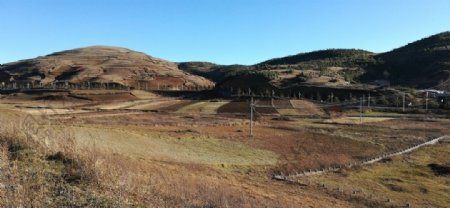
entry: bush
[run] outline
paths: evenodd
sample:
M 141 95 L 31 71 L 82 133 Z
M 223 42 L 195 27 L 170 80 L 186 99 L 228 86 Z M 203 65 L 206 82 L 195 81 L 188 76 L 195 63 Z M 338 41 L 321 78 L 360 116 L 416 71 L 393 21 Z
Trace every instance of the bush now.
M 302 73 L 297 75 L 296 78 L 297 81 L 300 82 L 304 82 L 308 80 L 308 78 L 302 71 Z
M 268 80 L 274 80 L 278 78 L 279 76 L 278 72 L 274 71 L 266 70 L 268 71 L 261 71 L 247 70 L 243 70 L 241 71 L 236 71 L 230 72 L 225 75 L 228 79 L 229 77 L 244 76 L 250 76 L 261 77 Z

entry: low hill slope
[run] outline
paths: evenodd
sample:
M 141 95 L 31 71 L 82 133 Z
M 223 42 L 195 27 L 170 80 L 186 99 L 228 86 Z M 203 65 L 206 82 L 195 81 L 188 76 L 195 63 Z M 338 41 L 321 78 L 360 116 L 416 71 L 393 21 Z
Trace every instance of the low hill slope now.
M 46 84 L 55 81 L 67 80 L 71 83 L 91 82 L 108 83 L 116 83 L 129 86 L 144 85 L 148 87 L 161 86 L 172 87 L 183 86 L 187 87 L 208 86 L 213 86 L 212 82 L 202 77 L 185 72 L 178 69 L 177 64 L 167 61 L 149 56 L 143 53 L 138 52 L 123 48 L 100 46 L 93 46 L 54 53 L 46 56 L 9 63 L 2 65 L 0 78 L 4 78 L 0 82 L 9 82 L 10 80 L 40 83 Z

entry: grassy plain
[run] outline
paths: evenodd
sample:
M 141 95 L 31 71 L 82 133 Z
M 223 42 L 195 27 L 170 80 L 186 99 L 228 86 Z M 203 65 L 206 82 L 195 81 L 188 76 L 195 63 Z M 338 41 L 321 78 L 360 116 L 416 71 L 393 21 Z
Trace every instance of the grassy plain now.
M 295 183 L 272 180 L 272 174 L 279 172 L 291 174 L 302 171 L 356 162 L 390 151 L 407 147 L 441 135 L 450 135 L 450 121 L 443 119 L 436 120 L 395 118 L 368 118 L 360 123 L 344 116 L 339 118 L 317 117 L 318 109 L 311 111 L 311 117 L 293 117 L 289 119 L 272 113 L 256 115 L 254 137 L 249 136 L 248 117 L 240 112 L 244 107 L 243 102 L 231 105 L 229 101 L 216 102 L 169 99 L 170 104 L 159 101 L 151 95 L 141 93 L 142 98 L 135 101 L 82 101 L 68 105 L 56 105 L 57 109 L 35 107 L 53 103 L 49 101 L 15 99 L 11 98 L 1 100 L 1 164 L 5 171 L 0 175 L 0 196 L 5 206 L 17 206 L 31 202 L 37 206 L 173 207 L 384 207 L 417 206 L 444 207 L 449 204 L 449 174 L 436 174 L 434 167 L 447 167 L 450 163 L 449 144 L 442 143 L 371 165 L 317 176 L 301 177 Z M 151 106 L 152 111 L 141 111 L 139 106 L 146 109 Z M 99 111 L 96 106 L 110 106 Z

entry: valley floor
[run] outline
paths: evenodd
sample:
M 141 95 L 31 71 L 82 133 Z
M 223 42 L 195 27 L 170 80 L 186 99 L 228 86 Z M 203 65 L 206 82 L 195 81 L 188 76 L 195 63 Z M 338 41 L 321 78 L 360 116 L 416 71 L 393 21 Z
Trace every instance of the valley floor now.
M 400 207 L 408 205 L 415 207 L 446 207 L 450 202 L 450 145 L 447 140 L 432 146 L 427 146 L 416 151 L 371 165 L 316 176 L 300 177 L 291 183 L 272 179 L 274 173 L 293 173 L 356 162 L 388 152 L 395 151 L 439 136 L 450 135 L 450 119 L 365 118 L 362 123 L 350 117 L 324 117 L 322 112 L 312 104 L 305 101 L 304 106 L 308 105 L 309 111 L 289 110 L 281 113 L 296 114 L 288 119 L 278 114 L 267 113 L 257 114 L 253 137 L 249 136 L 248 116 L 244 114 L 245 104 L 228 101 L 193 101 L 167 98 L 140 93 L 136 100 L 96 101 L 91 94 L 92 101 L 50 101 L 11 99 L 0 99 L 1 149 L 2 176 L 0 175 L 0 196 L 5 205 L 26 205 L 30 199 L 23 193 L 34 192 L 33 203 L 57 207 L 63 205 L 122 207 L 136 206 L 141 207 Z M 304 116 L 309 112 L 314 115 Z

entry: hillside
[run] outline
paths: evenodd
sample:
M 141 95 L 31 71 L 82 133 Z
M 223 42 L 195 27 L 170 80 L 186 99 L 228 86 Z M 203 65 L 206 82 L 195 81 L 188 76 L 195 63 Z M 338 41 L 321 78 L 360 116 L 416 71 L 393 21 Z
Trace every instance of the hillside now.
M 191 62 L 173 63 L 123 48 L 99 46 L 75 49 L 54 53 L 46 56 L 0 65 L 0 82 L 8 83 L 12 82 L 41 84 L 47 84 L 56 81 L 67 81 L 71 83 L 95 82 L 100 83 L 115 83 L 127 86 L 155 88 L 163 87 L 175 89 L 184 88 L 209 87 L 217 83 L 219 87 L 245 89 L 249 87 L 266 88 L 288 89 L 306 85 L 311 86 L 338 88 L 359 88 L 369 86 L 380 80 L 387 85 L 417 88 L 434 88 L 444 90 L 450 90 L 450 32 L 444 32 L 423 39 L 385 53 L 376 54 L 368 51 L 357 49 L 330 49 L 297 54 L 290 56 L 272 59 L 253 65 L 222 65 L 206 62 Z
M 370 72 L 365 75 L 365 79 L 372 79 L 378 77 L 383 77 L 390 80 L 393 84 L 419 88 L 425 88 L 430 87 L 450 90 L 450 32 L 444 32 L 423 39 L 393 50 L 389 52 L 380 54 L 376 56 L 376 59 L 383 61 L 376 65 L 369 67 Z
M 193 75 L 178 69 L 177 64 L 167 61 L 149 56 L 143 53 L 138 52 L 123 48 L 100 46 L 89 47 L 57 52 L 46 56 L 25 60 L 5 64 L 1 66 L 0 75 L 0 82 L 7 82 L 11 81 L 22 82 L 29 82 L 47 84 L 56 81 L 67 81 L 70 83 L 95 82 L 100 83 L 115 83 L 128 86 L 145 85 L 149 87 L 163 86 L 170 87 L 185 86 L 183 87 L 213 86 L 212 82 L 202 77 Z
M 296 55 L 273 59 L 257 64 L 249 66 L 241 65 L 218 65 L 210 63 L 200 62 L 185 62 L 179 64 L 179 68 L 184 71 L 198 75 L 203 76 L 216 82 L 220 88 L 235 89 L 246 89 L 251 88 L 256 91 L 264 91 L 275 88 L 282 89 L 291 88 L 300 85 L 310 85 L 332 87 L 354 87 L 358 82 L 357 77 L 365 73 L 364 68 L 375 63 L 374 54 L 368 51 L 353 49 L 328 49 L 306 53 L 301 53 Z
M 207 62 L 183 62 L 178 65 L 179 69 L 184 71 L 195 75 L 202 76 L 217 83 L 219 83 L 225 80 L 229 77 L 232 76 L 241 71 L 246 71 L 252 69 L 252 66 L 238 65 L 219 65 Z
M 305 65 L 309 62 L 309 65 L 326 66 L 331 66 L 352 67 L 363 66 L 368 64 L 374 62 L 373 57 L 374 54 L 372 52 L 356 49 L 328 49 L 326 50 L 322 50 L 306 53 L 302 53 L 290 56 L 268 60 L 263 62 L 257 65 L 294 65 L 301 64 Z
M 263 88 L 269 84 L 281 89 L 288 89 L 303 85 L 325 87 L 352 88 L 360 88 L 364 85 L 376 87 L 377 84 L 417 88 L 432 88 L 444 90 L 450 90 L 450 32 L 444 32 L 423 39 L 385 53 L 376 54 L 368 51 L 357 49 L 330 49 L 298 54 L 290 56 L 272 59 L 260 63 L 252 66 L 241 66 L 239 70 L 226 70 L 228 66 L 221 66 L 222 74 L 227 74 L 227 78 L 217 85 L 225 87 L 246 88 L 251 85 L 247 84 L 252 80 L 252 86 Z M 264 82 L 260 79 L 255 83 L 250 76 L 270 73 L 277 74 Z M 209 69 L 202 74 L 217 73 L 218 66 Z M 239 76 L 242 71 L 252 71 L 252 73 L 246 72 L 247 76 Z M 238 86 L 232 86 L 232 83 L 243 83 Z

